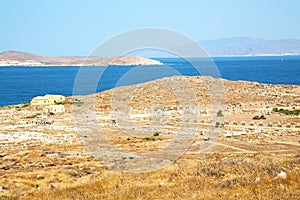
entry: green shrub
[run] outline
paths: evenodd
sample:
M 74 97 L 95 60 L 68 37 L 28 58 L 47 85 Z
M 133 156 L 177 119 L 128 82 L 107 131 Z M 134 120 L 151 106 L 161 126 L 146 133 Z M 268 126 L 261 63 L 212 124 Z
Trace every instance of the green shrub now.
M 80 101 L 72 101 L 71 104 L 80 106 L 81 105 L 84 103 Z
M 25 118 L 35 118 L 41 114 L 38 113 L 36 114 L 24 117 Z
M 155 138 L 151 137 L 144 137 L 143 140 L 148 141 L 155 141 Z
M 300 110 L 294 110 L 282 109 L 282 108 L 278 110 L 278 108 L 273 108 L 273 112 L 276 112 L 287 115 L 299 115 L 300 114 Z
M 28 103 L 25 103 L 21 104 L 21 106 L 16 106 L 16 108 L 19 112 L 22 108 L 28 107 L 30 105 Z

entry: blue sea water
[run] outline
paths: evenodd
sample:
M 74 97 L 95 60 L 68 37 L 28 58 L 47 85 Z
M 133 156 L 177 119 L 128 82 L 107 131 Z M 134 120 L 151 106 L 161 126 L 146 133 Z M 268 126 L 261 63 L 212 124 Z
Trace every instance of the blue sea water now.
M 82 68 L 73 66 L 71 67 L 0 67 L 0 106 L 10 105 L 27 102 L 34 96 L 49 94 L 61 94 L 67 96 L 73 95 L 74 81 Z M 235 57 L 213 58 L 221 77 L 230 80 L 237 80 L 256 81 L 261 83 L 282 84 L 293 84 L 300 85 L 300 56 L 285 56 L 281 57 Z M 188 62 L 184 59 L 176 58 L 160 58 L 159 60 L 165 64 L 162 66 L 121 66 L 99 67 L 89 67 L 91 73 L 95 76 L 93 72 L 99 70 L 102 76 L 97 78 L 100 80 L 96 85 L 96 92 L 106 90 L 117 86 L 134 84 L 148 81 L 164 77 L 176 75 L 187 75 L 191 76 L 206 75 L 198 71 Z M 200 60 L 195 59 L 194 62 L 203 68 L 204 72 L 208 72 L 211 66 Z M 82 90 L 82 95 L 91 92 Z M 90 81 L 88 76 L 86 77 L 86 85 Z

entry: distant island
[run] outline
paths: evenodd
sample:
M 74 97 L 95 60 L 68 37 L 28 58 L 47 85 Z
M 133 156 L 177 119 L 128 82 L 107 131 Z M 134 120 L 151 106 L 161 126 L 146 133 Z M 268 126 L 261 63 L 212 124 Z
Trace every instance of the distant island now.
M 208 55 L 201 55 L 196 53 L 198 52 L 195 48 L 195 44 L 187 44 L 183 46 L 178 46 L 177 48 L 179 52 L 186 57 L 205 56 L 216 57 L 220 57 L 259 56 L 295 56 L 300 55 L 300 39 L 271 40 L 251 38 L 249 37 L 232 37 L 228 38 L 224 38 L 208 40 L 200 40 L 195 42 L 200 45 L 207 54 Z M 174 57 L 174 55 L 166 52 L 148 51 L 140 56 L 155 58 L 161 58 Z
M 62 56 L 52 57 L 44 56 L 16 51 L 6 51 L 0 54 L 0 66 L 109 66 L 116 65 L 114 66 L 125 65 L 161 65 L 162 63 L 156 60 L 151 59 L 137 56 L 127 56 L 105 57 L 89 56 L 91 57 L 79 56 Z
M 270 40 L 260 39 L 245 37 L 232 37 L 230 38 L 224 38 L 212 40 L 202 40 L 198 42 L 210 56 L 216 57 L 220 56 L 279 56 L 296 55 L 300 55 L 300 40 L 298 39 L 274 40 Z

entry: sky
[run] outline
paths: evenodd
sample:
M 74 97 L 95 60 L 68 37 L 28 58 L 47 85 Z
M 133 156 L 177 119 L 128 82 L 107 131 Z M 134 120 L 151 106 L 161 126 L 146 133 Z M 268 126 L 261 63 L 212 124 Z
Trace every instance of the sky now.
M 277 40 L 282 39 L 300 39 L 300 10 L 300 0 L 174 0 L 106 0 L 23 0 L 0 0 L 0 52 L 10 50 L 22 51 L 49 56 L 76 55 L 87 56 L 101 43 L 115 35 L 138 28 L 151 27 L 170 29 L 185 35 L 196 41 L 229 37 L 248 37 Z

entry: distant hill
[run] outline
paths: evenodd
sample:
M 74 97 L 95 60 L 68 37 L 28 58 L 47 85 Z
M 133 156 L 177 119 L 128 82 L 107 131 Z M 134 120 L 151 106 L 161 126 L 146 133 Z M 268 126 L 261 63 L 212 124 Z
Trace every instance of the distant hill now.
M 139 54 L 143 57 L 135 56 L 128 56 L 108 57 L 104 58 L 100 57 L 64 56 L 54 57 L 50 57 L 15 51 L 7 51 L 0 54 L 0 66 L 76 66 L 84 65 L 88 66 L 124 65 L 157 65 L 162 64 L 158 61 L 146 58 L 145 57 L 157 58 L 162 57 L 174 57 L 174 55 L 162 51 L 149 50 Z M 210 40 L 201 40 L 197 42 L 211 57 L 223 56 L 273 56 L 296 55 L 300 55 L 300 39 L 274 40 L 257 39 L 246 37 L 233 37 L 231 38 L 225 38 Z M 183 47 L 179 46 L 177 47 L 182 53 L 184 49 L 184 56 L 188 57 L 188 56 L 192 57 L 199 56 L 195 50 L 193 45 L 189 44 Z
M 225 38 L 210 40 L 201 40 L 197 42 L 209 56 L 215 57 L 230 56 L 272 56 L 295 55 L 300 55 L 300 39 L 278 40 L 269 40 L 259 39 L 244 37 L 234 37 L 230 38 Z M 172 44 L 175 50 L 178 49 L 182 56 L 187 57 L 192 57 L 207 56 L 205 54 L 196 49 L 194 44 L 188 44 L 184 46 L 176 46 L 176 44 Z M 154 58 L 165 57 L 177 57 L 167 51 L 152 50 L 150 50 L 141 52 L 139 55 L 146 57 Z
M 270 40 L 258 39 L 243 37 L 235 37 L 231 38 L 226 38 L 211 40 L 202 40 L 198 42 L 208 53 L 211 56 L 262 56 L 267 55 L 265 56 L 278 55 L 300 55 L 300 40 L 295 39 L 283 40 Z
M 158 61 L 147 58 L 136 56 L 127 56 L 105 57 L 107 58 L 99 57 L 64 56 L 54 57 L 50 57 L 32 54 L 23 52 L 13 51 L 7 51 L 0 54 L 0 66 L 97 66 L 120 65 L 158 65 L 162 64 Z

